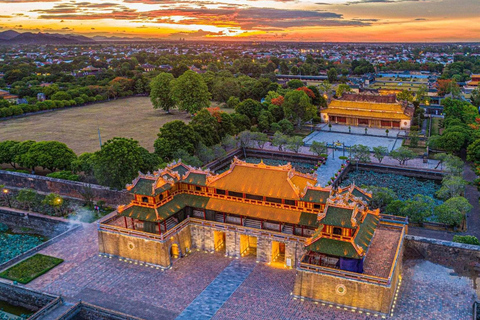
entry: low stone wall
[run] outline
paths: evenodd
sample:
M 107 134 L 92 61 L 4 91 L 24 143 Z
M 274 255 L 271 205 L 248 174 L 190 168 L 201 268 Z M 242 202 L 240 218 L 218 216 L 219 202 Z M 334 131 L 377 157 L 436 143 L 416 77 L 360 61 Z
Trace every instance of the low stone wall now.
M 478 274 L 475 270 L 480 267 L 480 246 L 464 244 L 422 237 L 407 235 L 405 238 L 405 259 L 413 258 L 424 259 L 454 269 L 457 273 L 466 274 Z
M 8 171 L 0 170 L 0 183 L 8 187 L 17 189 L 28 188 L 44 193 L 56 193 L 63 196 L 80 199 L 83 199 L 82 194 L 86 189 L 91 188 L 96 201 L 102 200 L 111 205 L 117 205 L 127 203 L 130 201 L 130 196 L 125 190 L 117 191 L 103 186 L 47 177 Z
M 3 207 L 0 207 L 0 222 L 6 224 L 11 229 L 27 228 L 31 230 L 24 232 L 26 233 L 37 234 L 48 238 L 52 238 L 66 231 L 72 227 L 73 223 L 68 222 L 63 219 L 41 215 Z
M 111 310 L 103 308 L 90 304 L 84 302 L 80 302 L 63 314 L 56 320 L 74 320 L 78 319 L 85 320 L 142 320 L 142 319 L 132 316 Z
M 358 168 L 359 170 L 372 171 L 384 173 L 389 173 L 407 176 L 426 179 L 433 180 L 442 180 L 445 175 L 445 173 L 439 170 L 435 170 L 422 168 L 413 168 L 397 166 L 372 163 L 360 163 L 358 164 L 352 163 L 348 171 L 352 171 Z
M 25 288 L 10 284 L 6 283 L 0 282 L 0 301 L 4 301 L 10 304 L 17 306 L 23 307 L 32 311 L 32 312 L 36 312 L 41 309 L 45 307 L 54 301 L 57 297 L 55 296 Z

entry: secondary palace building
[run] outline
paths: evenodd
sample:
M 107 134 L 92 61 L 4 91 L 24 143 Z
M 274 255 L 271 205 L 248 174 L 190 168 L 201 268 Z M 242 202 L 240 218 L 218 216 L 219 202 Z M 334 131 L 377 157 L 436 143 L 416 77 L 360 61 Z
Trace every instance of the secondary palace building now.
M 368 127 L 406 129 L 410 128 L 411 120 L 414 111 L 412 107 L 404 105 L 396 100 L 396 95 L 353 94 L 346 93 L 339 99 L 332 100 L 326 109 L 321 110 L 321 118 L 323 122 L 341 124 L 352 126 L 364 126 Z
M 299 173 L 290 164 L 282 166 L 268 166 L 263 163 L 250 164 L 235 158 L 228 170 L 220 174 L 194 168 L 179 162 L 152 174 L 140 175 L 127 188 L 134 198 L 128 205 L 119 207 L 117 214 L 99 225 L 99 249 L 101 253 L 129 261 L 159 268 L 169 268 L 175 260 L 183 257 L 195 250 L 221 252 L 227 256 L 236 258 L 251 256 L 259 262 L 285 268 L 296 268 L 297 275 L 292 294 L 299 297 L 385 314 L 390 313 L 400 277 L 403 237 L 406 230 L 405 221 L 396 217 L 381 215 L 378 210 L 370 210 L 367 205 L 371 195 L 355 186 L 337 189 L 316 187 L 316 176 Z

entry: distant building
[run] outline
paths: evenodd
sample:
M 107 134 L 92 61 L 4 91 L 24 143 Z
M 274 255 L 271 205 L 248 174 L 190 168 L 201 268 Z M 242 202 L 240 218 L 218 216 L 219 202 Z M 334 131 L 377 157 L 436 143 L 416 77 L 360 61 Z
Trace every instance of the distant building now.
M 341 124 L 352 126 L 361 126 L 381 128 L 391 128 L 406 129 L 410 128 L 411 120 L 413 113 L 413 107 L 403 105 L 397 101 L 395 95 L 377 95 L 365 93 L 359 94 L 346 93 L 339 99 L 335 99 L 330 102 L 327 108 L 320 111 L 322 122 Z
M 13 104 L 17 103 L 18 97 L 17 95 L 10 94 L 9 92 L 4 90 L 0 90 L 0 98 L 2 98 Z

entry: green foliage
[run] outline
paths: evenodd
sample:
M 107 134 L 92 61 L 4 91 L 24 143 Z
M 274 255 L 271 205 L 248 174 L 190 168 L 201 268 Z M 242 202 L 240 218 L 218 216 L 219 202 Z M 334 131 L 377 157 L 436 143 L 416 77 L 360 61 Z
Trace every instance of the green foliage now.
M 262 109 L 261 103 L 252 99 L 248 99 L 243 101 L 235 107 L 235 111 L 240 114 L 245 115 L 251 120 L 253 119 L 257 119 Z
M 25 234 L 16 234 L 4 233 L 0 232 L 0 246 L 3 250 L 0 250 L 0 265 L 31 249 L 39 245 L 43 242 L 43 239 L 39 237 Z
M 180 160 L 184 163 L 190 165 L 194 167 L 201 167 L 202 165 L 202 161 L 196 156 L 191 155 L 186 151 L 183 149 L 179 149 L 173 153 L 173 160 Z
M 174 76 L 170 73 L 164 73 L 162 72 L 153 79 L 150 83 L 150 99 L 155 110 L 160 108 L 166 111 L 166 112 L 170 112 L 171 108 L 175 107 L 175 101 L 172 92 L 172 85 L 174 81 Z
M 389 155 L 388 148 L 383 146 L 378 146 L 380 147 L 373 147 L 373 157 L 375 158 L 381 163 L 385 156 Z
M 48 177 L 54 178 L 67 180 L 74 181 L 79 181 L 79 176 L 69 171 L 57 171 L 59 172 L 54 172 L 47 174 L 47 178 Z
M 352 148 L 352 153 L 353 159 L 359 162 L 370 162 L 370 149 L 366 146 L 359 144 L 358 145 L 354 145 Z
M 216 117 L 212 116 L 208 110 L 204 109 L 198 112 L 190 123 L 189 125 L 196 133 L 200 138 L 201 141 L 207 146 L 211 146 L 220 142 L 220 138 L 219 134 L 220 128 L 220 124 Z
M 294 136 L 289 138 L 288 137 L 287 148 L 288 149 L 296 153 L 298 153 L 303 145 L 303 138 L 299 136 Z
M 35 255 L 13 266 L 1 273 L 0 272 L 0 277 L 4 278 L 24 284 L 28 283 L 52 269 L 56 266 L 63 262 L 64 260 L 57 258 L 40 254 L 35 254 Z
M 291 89 L 297 89 L 305 86 L 305 85 L 302 81 L 297 79 L 293 79 L 293 80 L 288 81 L 287 86 Z
M 181 149 L 185 150 L 189 154 L 193 154 L 196 146 L 200 139 L 199 135 L 194 131 L 192 127 L 179 120 L 175 120 L 167 123 L 161 127 L 157 138 L 154 143 L 155 152 L 159 157 L 165 161 L 173 160 L 173 155 L 177 150 Z
M 259 132 L 255 132 L 252 136 L 252 140 L 256 143 L 258 148 L 262 149 L 269 140 L 267 134 Z
M 465 189 L 467 182 L 460 176 L 450 176 L 443 177 L 442 183 L 442 187 L 436 192 L 436 196 L 440 199 L 446 200 L 451 198 L 460 196 L 464 195 Z
M 462 236 L 460 235 L 454 235 L 453 240 L 453 242 L 461 243 L 466 244 L 476 245 L 480 245 L 480 242 L 477 237 L 469 235 Z
M 188 70 L 179 77 L 174 83 L 172 89 L 172 94 L 177 103 L 180 110 L 183 110 L 193 114 L 204 108 L 210 107 L 210 102 L 211 96 L 208 90 L 208 88 L 202 76 L 190 70 Z
M 72 162 L 72 170 L 74 173 L 78 173 L 83 172 L 85 175 L 90 176 L 88 175 L 93 175 L 95 156 L 93 153 L 82 153 L 77 159 Z
M 350 86 L 345 84 L 339 84 L 337 87 L 336 91 L 336 95 L 338 98 L 342 97 L 342 95 L 346 92 L 350 92 L 351 90 Z
M 430 197 L 424 195 L 416 194 L 412 199 L 408 199 L 404 201 L 404 205 L 400 212 L 400 215 L 409 217 L 409 220 L 414 223 L 418 223 L 421 224 L 427 220 L 427 219 L 433 215 L 433 211 L 435 206 L 434 200 Z
M 463 197 L 452 197 L 440 205 L 435 208 L 435 214 L 439 222 L 451 226 L 455 227 L 459 227 L 463 221 L 466 214 L 474 207 Z
M 278 124 L 280 126 L 282 134 L 288 135 L 292 134 L 294 130 L 294 126 L 293 125 L 289 120 L 285 119 L 282 120 L 278 122 Z
M 5 140 L 7 141 L 0 142 L 0 164 L 4 163 L 9 164 L 11 164 L 14 168 L 16 167 L 15 152 L 15 148 L 19 143 L 20 142 L 9 140 Z
M 52 172 L 58 169 L 62 170 L 71 169 L 72 162 L 77 158 L 74 152 L 63 143 L 55 141 L 43 141 L 41 142 L 37 142 L 30 146 L 27 153 L 23 156 L 22 162 L 28 163 L 27 167 L 32 167 L 39 166 Z
M 378 208 L 383 212 L 386 207 L 391 203 L 396 200 L 398 200 L 398 198 L 394 191 L 388 188 L 383 187 L 379 187 L 371 186 L 366 188 L 372 192 L 372 198 L 370 201 L 370 205 L 371 209 L 375 209 Z
M 240 99 L 237 97 L 235 97 L 231 96 L 227 101 L 226 105 L 228 109 L 229 108 L 233 109 L 240 103 Z
M 285 115 L 287 119 L 291 119 L 292 121 L 297 123 L 297 127 L 300 128 L 302 121 L 307 121 L 313 118 L 316 113 L 316 108 L 310 104 L 310 99 L 307 94 L 303 91 L 297 90 L 287 92 L 284 98 L 284 102 L 282 106 L 284 110 Z
M 156 156 L 151 154 L 137 143 L 139 142 L 132 139 L 120 138 L 113 138 L 102 145 L 101 150 L 95 152 L 94 163 L 94 173 L 95 177 L 99 183 L 113 188 L 122 189 L 136 177 L 139 171 L 146 173 L 154 171 L 158 166 L 160 162 Z
M 288 142 L 288 136 L 282 133 L 277 131 L 274 135 L 272 141 L 272 145 L 274 146 L 278 146 L 278 148 L 281 152 L 284 145 L 285 146 Z
M 310 146 L 309 150 L 318 156 L 322 156 L 320 155 L 326 153 L 327 149 L 326 143 L 324 142 L 313 141 Z
M 28 208 L 29 211 L 36 200 L 37 196 L 37 194 L 36 190 L 30 189 L 20 189 L 16 197 L 16 199 L 23 208 Z
M 449 98 L 447 98 L 441 101 L 444 109 L 445 117 L 446 120 L 450 118 L 455 118 L 460 119 L 462 123 L 469 124 L 475 123 L 475 118 L 478 117 L 478 112 L 476 108 L 468 102 Z
M 330 68 L 327 72 L 328 82 L 333 83 L 337 81 L 338 75 L 337 70 L 334 68 Z
M 416 156 L 414 152 L 409 149 L 404 147 L 401 147 L 397 149 L 390 152 L 390 156 L 394 159 L 398 161 L 400 165 L 404 165 L 407 161 L 412 159 Z

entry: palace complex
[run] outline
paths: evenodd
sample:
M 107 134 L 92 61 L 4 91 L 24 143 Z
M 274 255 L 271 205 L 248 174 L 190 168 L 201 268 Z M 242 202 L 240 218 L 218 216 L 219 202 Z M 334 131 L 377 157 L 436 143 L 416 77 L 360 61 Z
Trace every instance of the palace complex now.
M 230 257 L 239 258 L 252 255 L 258 263 L 266 263 L 274 267 L 295 268 L 297 275 L 295 285 L 291 292 L 294 296 L 382 314 L 389 314 L 392 307 L 396 290 L 401 281 L 403 238 L 406 231 L 406 221 L 402 218 L 383 215 L 377 210 L 369 210 L 368 203 L 372 195 L 354 185 L 344 188 L 322 188 L 316 186 L 316 176 L 297 172 L 290 164 L 282 166 L 268 166 L 263 163 L 251 164 L 235 158 L 229 169 L 220 174 L 191 167 L 178 162 L 152 174 L 140 175 L 127 188 L 134 198 L 128 205 L 119 207 L 117 215 L 99 225 L 99 249 L 101 253 L 168 269 L 174 262 L 196 250 L 212 252 L 219 251 Z
M 381 128 L 409 129 L 411 123 L 411 119 L 414 111 L 412 107 L 404 105 L 396 100 L 396 95 L 376 95 L 368 93 L 364 94 L 346 93 L 339 99 L 335 99 L 330 102 L 327 108 L 320 111 L 322 122 L 343 124 L 351 126 L 361 126 Z

